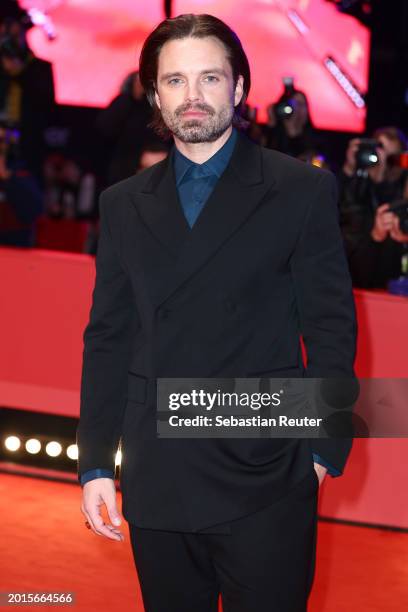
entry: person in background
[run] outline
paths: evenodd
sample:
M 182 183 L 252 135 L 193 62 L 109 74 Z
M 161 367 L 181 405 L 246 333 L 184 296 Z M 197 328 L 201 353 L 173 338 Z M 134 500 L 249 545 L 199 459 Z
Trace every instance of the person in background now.
M 94 219 L 97 213 L 96 199 L 97 189 L 97 180 L 95 174 L 90 167 L 87 167 L 86 160 L 77 159 L 57 153 L 51 153 L 46 159 L 44 166 L 45 212 L 49 217 L 69 219 Z
M 38 185 L 35 179 L 29 171 L 25 169 L 21 161 L 13 158 L 12 147 L 13 147 L 12 136 L 4 123 L 0 123 L 0 244 L 7 246 L 30 247 L 34 246 L 35 232 L 35 221 L 42 212 L 43 208 L 42 196 Z
M 40 179 L 45 151 L 44 131 L 54 108 L 55 100 L 52 67 L 50 63 L 35 57 L 28 46 L 26 38 L 26 26 L 15 18 L 8 18 L 1 20 L 0 27 L 0 119 L 18 131 L 20 135 L 19 142 L 20 155 L 28 168 Z
M 155 164 L 163 160 L 167 157 L 169 149 L 165 143 L 156 142 L 146 143 L 146 144 L 140 155 L 138 168 L 136 172 L 140 172 L 145 169 L 150 167 Z
M 402 131 L 395 126 L 378 128 L 372 136 L 378 143 L 377 151 L 378 163 L 360 172 L 356 158 L 362 140 L 358 138 L 352 139 L 348 146 L 343 167 L 338 177 L 340 196 L 340 220 L 354 286 L 362 288 L 385 288 L 389 280 L 400 277 L 401 271 L 401 260 L 407 248 L 408 235 L 401 231 L 399 217 L 388 209 L 392 203 L 403 198 L 408 199 L 408 170 L 398 166 L 398 157 L 407 147 L 407 140 Z
M 110 185 L 134 174 L 139 164 L 139 158 L 146 141 L 158 140 L 148 125 L 152 118 L 152 111 L 140 82 L 138 72 L 136 71 L 129 74 L 123 82 L 119 95 L 114 98 L 107 108 L 101 111 L 96 121 L 96 128 L 101 136 L 106 147 L 109 152 L 109 159 L 107 171 L 107 185 Z
M 265 131 L 266 140 L 265 145 L 267 148 L 271 148 L 295 157 L 300 157 L 317 148 L 317 140 L 315 130 L 311 120 L 309 106 L 306 95 L 300 90 L 293 89 L 290 97 L 285 93 L 280 97 L 276 103 L 271 104 L 267 107 L 268 119 Z M 285 117 L 276 112 L 280 105 L 289 100 L 293 111 Z

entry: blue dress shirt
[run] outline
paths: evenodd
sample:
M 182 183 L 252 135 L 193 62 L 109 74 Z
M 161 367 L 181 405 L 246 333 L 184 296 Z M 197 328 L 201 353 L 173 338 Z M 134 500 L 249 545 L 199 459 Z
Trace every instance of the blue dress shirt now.
M 216 184 L 229 162 L 237 139 L 237 132 L 234 127 L 230 136 L 221 148 L 210 158 L 205 162 L 201 164 L 196 163 L 184 156 L 175 146 L 174 157 L 174 168 L 175 178 L 181 205 L 187 221 L 191 227 L 193 226 Z
M 191 228 L 194 224 L 220 177 L 228 165 L 237 139 L 237 131 L 233 127 L 230 137 L 216 153 L 204 163 L 198 164 L 185 157 L 175 146 L 174 157 L 174 171 L 180 202 L 187 221 Z M 113 471 L 106 469 L 95 469 L 84 472 L 80 478 L 81 486 L 93 479 L 101 477 L 114 478 Z M 338 476 L 342 473 L 334 468 L 318 455 L 313 452 L 313 461 L 322 465 L 328 469 L 328 473 L 334 476 Z

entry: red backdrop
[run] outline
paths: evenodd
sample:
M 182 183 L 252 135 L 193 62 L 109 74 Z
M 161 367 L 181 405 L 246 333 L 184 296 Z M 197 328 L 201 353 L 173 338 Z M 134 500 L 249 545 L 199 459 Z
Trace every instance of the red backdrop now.
M 335 5 L 324 0 L 240 0 L 238 11 L 236 0 L 173 0 L 173 14 L 190 13 L 210 13 L 226 21 L 239 34 L 251 64 L 253 86 L 248 103 L 259 106 L 259 121 L 266 121 L 265 107 L 282 93 L 282 76 L 293 76 L 297 87 L 305 91 L 309 97 L 313 122 L 318 128 L 351 131 L 364 131 L 365 108 L 357 108 L 324 65 L 325 59 L 330 55 L 361 93 L 367 92 L 370 36 L 369 30 L 354 18 L 338 11 Z M 57 99 L 58 103 L 88 106 L 105 106 L 117 93 L 122 80 L 131 71 L 138 67 L 138 57 L 144 40 L 151 30 L 164 18 L 162 10 L 163 2 L 159 0 L 149 2 L 124 0 L 19 0 L 24 9 L 34 7 L 47 11 L 55 26 L 56 39 L 51 42 L 40 28 L 33 28 L 29 34 L 30 45 L 38 56 L 53 62 Z

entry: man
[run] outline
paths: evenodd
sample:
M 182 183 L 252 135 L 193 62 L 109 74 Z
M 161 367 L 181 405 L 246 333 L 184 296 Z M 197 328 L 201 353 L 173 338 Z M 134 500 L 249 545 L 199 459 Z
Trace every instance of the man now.
M 238 38 L 226 24 L 211 15 L 183 15 L 161 23 L 148 37 L 140 54 L 140 78 L 155 112 L 155 128 L 164 135 L 171 133 L 175 144 L 166 160 L 104 192 L 101 199 L 101 232 L 96 264 L 96 281 L 89 324 L 85 331 L 80 420 L 78 429 L 79 475 L 83 488 L 82 510 L 93 532 L 121 541 L 113 475 L 115 450 L 122 438 L 121 491 L 146 612 L 214 612 L 221 592 L 224 612 L 304 611 L 312 579 L 315 548 L 317 489 L 328 468 L 334 476 L 341 474 L 351 445 L 348 440 L 311 439 L 169 439 L 156 436 L 156 378 L 297 377 L 352 377 L 356 331 L 351 286 L 337 220 L 335 180 L 331 174 L 255 144 L 239 133 L 240 111 L 250 88 L 249 64 Z M 309 359 L 305 372 L 301 356 L 300 333 L 304 339 Z M 99 510 L 104 502 L 112 524 L 105 524 Z
M 33 247 L 35 243 L 36 233 L 36 221 L 43 212 L 42 194 L 36 180 L 26 168 L 20 159 L 16 159 L 13 150 L 15 146 L 13 142 L 13 131 L 8 129 L 6 124 L 0 120 L 0 246 Z
M 107 186 L 134 175 L 146 142 L 154 140 L 154 136 L 160 142 L 148 125 L 152 118 L 152 110 L 147 100 L 137 70 L 126 77 L 119 93 L 106 108 L 101 111 L 96 120 L 96 128 L 102 138 L 103 144 L 110 159 L 107 170 Z
M 44 132 L 54 107 L 54 84 L 51 64 L 34 56 L 27 43 L 26 29 L 22 22 L 12 17 L 0 22 L 0 116 L 2 120 L 19 131 L 20 135 L 19 145 L 21 156 L 28 168 L 40 179 L 42 175 L 42 165 L 45 153 Z

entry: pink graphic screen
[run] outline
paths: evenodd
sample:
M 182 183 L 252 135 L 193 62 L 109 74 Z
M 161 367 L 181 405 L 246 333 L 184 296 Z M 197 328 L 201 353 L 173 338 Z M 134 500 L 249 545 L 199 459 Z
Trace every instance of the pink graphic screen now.
M 288 76 L 293 77 L 295 87 L 305 92 L 308 97 L 313 121 L 317 128 L 360 132 L 364 130 L 366 114 L 364 96 L 367 92 L 370 38 L 370 30 L 354 18 L 339 12 L 334 3 L 323 0 L 174 0 L 172 14 L 191 13 L 210 13 L 226 21 L 238 34 L 249 58 L 252 72 L 252 87 L 248 103 L 258 108 L 258 120 L 266 121 L 266 106 L 277 99 L 283 90 L 282 79 Z M 37 55 L 52 62 L 58 102 L 62 104 L 103 107 L 115 96 L 124 77 L 138 66 L 138 56 L 145 37 L 163 18 L 163 3 L 125 0 L 20 0 L 20 5 L 27 9 L 34 8 L 43 12 L 49 20 L 56 36 L 51 41 L 40 24 L 29 31 L 29 43 Z

